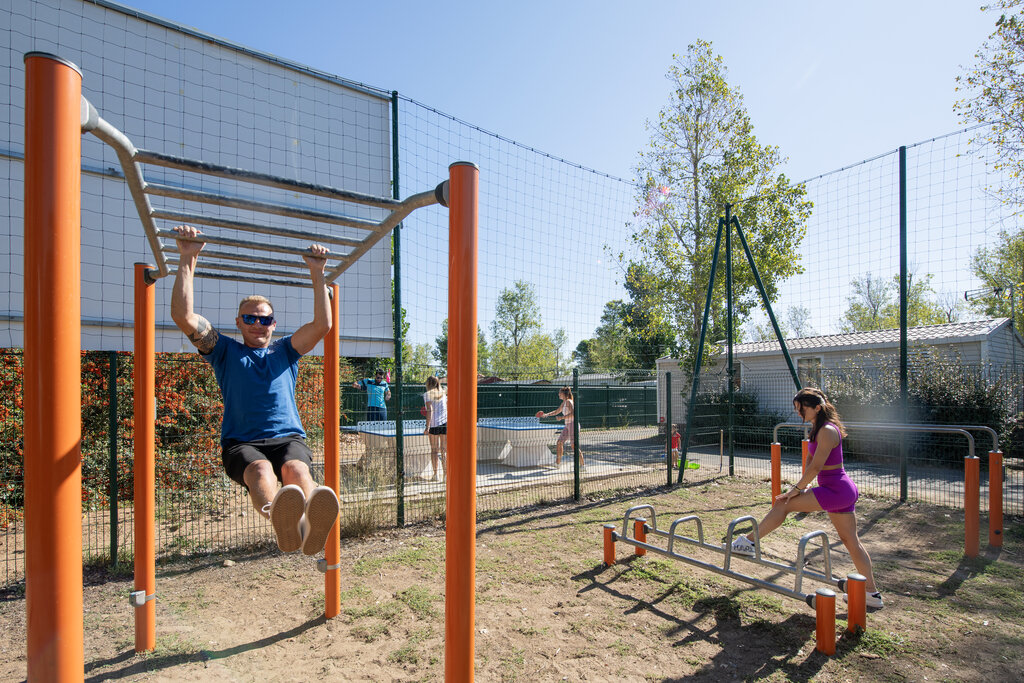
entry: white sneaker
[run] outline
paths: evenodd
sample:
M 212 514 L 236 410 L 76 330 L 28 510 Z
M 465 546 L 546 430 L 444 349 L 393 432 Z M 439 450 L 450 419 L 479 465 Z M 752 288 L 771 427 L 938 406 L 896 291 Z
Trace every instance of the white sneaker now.
M 337 496 L 330 487 L 321 486 L 314 489 L 305 505 L 305 513 L 299 521 L 297 527 L 301 536 L 301 544 L 302 552 L 306 555 L 314 555 L 320 552 L 324 548 L 328 535 L 338 518 L 340 506 Z
M 305 496 L 301 488 L 295 485 L 287 485 L 279 489 L 270 505 L 269 512 L 270 519 L 275 532 L 279 549 L 283 552 L 291 552 L 299 549 L 302 543 L 299 527 L 299 523 L 304 511 L 306 504 Z
M 876 609 L 882 609 L 884 606 L 881 593 L 877 591 L 873 593 L 867 593 L 865 597 L 865 606 Z M 844 603 L 848 603 L 848 594 L 844 593 L 843 598 Z
M 748 556 L 754 556 L 755 552 L 754 544 L 744 535 L 739 535 L 732 540 L 732 553 Z

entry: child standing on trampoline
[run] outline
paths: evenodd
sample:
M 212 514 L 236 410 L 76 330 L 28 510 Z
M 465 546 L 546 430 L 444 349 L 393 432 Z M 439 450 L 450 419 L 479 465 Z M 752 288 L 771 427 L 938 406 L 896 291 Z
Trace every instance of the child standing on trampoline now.
M 826 511 L 857 569 L 866 579 L 866 607 L 883 608 L 882 597 L 874 581 L 871 558 L 859 539 L 856 523 L 855 505 L 859 495 L 858 489 L 843 468 L 842 438 L 846 432 L 836 409 L 819 389 L 803 388 L 793 398 L 794 407 L 803 421 L 812 424 L 809 449 L 811 459 L 804 473 L 793 489 L 777 497 L 773 506 L 757 527 L 761 539 L 781 525 L 790 512 Z M 732 541 L 732 552 L 745 555 L 754 555 L 754 545 L 747 536 L 739 535 Z M 819 483 L 815 488 L 808 488 L 816 477 Z
M 446 391 L 437 377 L 431 376 L 426 379 L 424 398 L 426 414 L 426 424 L 424 432 L 428 437 L 431 448 L 432 481 L 438 481 L 438 466 L 439 460 L 442 467 L 442 472 L 446 474 L 446 450 L 447 398 Z
M 555 416 L 565 422 L 556 444 L 556 468 L 560 467 L 563 455 L 564 445 L 572 442 L 574 429 L 574 403 L 572 391 L 569 386 L 563 386 L 559 391 L 559 397 L 561 401 L 559 408 L 549 412 L 540 411 L 536 417 L 550 417 Z M 580 450 L 580 466 L 583 470 L 584 463 L 582 450 Z

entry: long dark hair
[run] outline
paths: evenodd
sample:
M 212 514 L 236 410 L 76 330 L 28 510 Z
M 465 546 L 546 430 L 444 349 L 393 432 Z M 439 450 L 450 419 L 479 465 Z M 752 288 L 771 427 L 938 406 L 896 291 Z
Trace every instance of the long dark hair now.
M 841 436 L 845 437 L 847 432 L 834 405 L 830 403 L 824 393 L 819 389 L 807 387 L 799 390 L 792 400 L 808 408 L 814 408 L 818 406 L 822 406 L 821 410 L 817 412 L 810 436 L 810 440 L 814 441 L 820 429 L 830 422 L 835 426 Z

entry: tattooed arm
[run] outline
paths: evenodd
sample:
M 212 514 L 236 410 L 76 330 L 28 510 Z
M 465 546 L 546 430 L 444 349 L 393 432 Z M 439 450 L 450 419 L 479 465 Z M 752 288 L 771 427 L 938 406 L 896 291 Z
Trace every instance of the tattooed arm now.
M 212 351 L 219 337 L 218 331 L 203 317 L 193 311 L 193 279 L 198 256 L 204 245 L 202 242 L 178 239 L 179 264 L 172 292 L 171 303 L 171 316 L 174 322 L 203 355 Z M 195 238 L 201 233 L 192 226 L 179 226 L 174 229 L 182 237 Z

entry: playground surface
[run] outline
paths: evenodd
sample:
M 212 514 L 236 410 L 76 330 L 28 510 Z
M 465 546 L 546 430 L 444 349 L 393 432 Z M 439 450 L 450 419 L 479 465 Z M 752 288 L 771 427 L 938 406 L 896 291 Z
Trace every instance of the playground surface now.
M 475 675 L 479 681 L 672 681 L 695 677 L 711 680 L 924 681 L 1016 680 L 1024 663 L 1024 530 L 1019 519 L 1008 518 L 1003 549 L 985 549 L 975 561 L 963 558 L 963 512 L 929 505 L 862 498 L 858 524 L 874 562 L 887 607 L 868 614 L 868 632 L 858 637 L 840 637 L 834 658 L 816 653 L 814 612 L 802 603 L 656 555 L 634 558 L 630 546 L 619 543 L 614 567 L 602 567 L 602 524 L 621 524 L 625 509 L 643 502 L 655 505 L 659 528 L 686 514 L 700 514 L 708 540 L 720 538 L 731 518 L 765 512 L 770 492 L 766 482 L 723 477 L 646 495 L 534 508 L 478 523 Z M 423 525 L 342 542 L 342 615 L 326 623 L 323 618 L 323 580 L 310 559 L 265 548 L 159 564 L 157 571 L 157 651 L 141 656 L 134 654 L 132 614 L 127 602 L 131 577 L 89 573 L 85 590 L 86 681 L 441 681 L 444 675 L 444 528 L 439 525 Z M 25 603 L 22 594 L 0 595 L 0 681 L 25 679 Z M 841 576 L 854 569 L 824 514 L 792 519 L 763 542 L 762 550 L 775 561 L 793 562 L 799 536 L 819 528 L 830 532 L 834 573 Z M 745 570 L 782 583 L 792 580 L 751 564 Z M 845 627 L 845 608 L 838 602 L 837 629 Z M 821 557 L 811 552 L 812 567 Z

